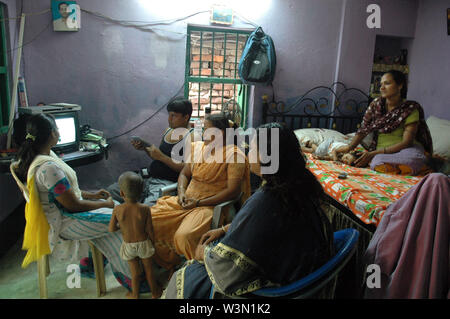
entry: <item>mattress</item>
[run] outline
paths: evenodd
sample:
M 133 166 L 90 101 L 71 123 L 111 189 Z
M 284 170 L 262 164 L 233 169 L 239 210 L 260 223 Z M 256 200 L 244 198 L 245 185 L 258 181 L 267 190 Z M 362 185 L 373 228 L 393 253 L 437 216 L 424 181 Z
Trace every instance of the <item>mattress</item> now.
M 412 187 L 421 180 L 424 176 L 406 176 L 385 174 L 376 172 L 367 168 L 359 168 L 331 161 L 318 160 L 313 158 L 311 154 L 306 154 L 308 159 L 307 163 L 307 167 L 316 177 L 327 194 L 346 207 L 358 218 L 366 224 L 373 224 L 377 227 L 381 220 L 385 211 L 389 205 L 401 197 Z M 347 178 L 341 180 L 338 176 L 345 171 Z

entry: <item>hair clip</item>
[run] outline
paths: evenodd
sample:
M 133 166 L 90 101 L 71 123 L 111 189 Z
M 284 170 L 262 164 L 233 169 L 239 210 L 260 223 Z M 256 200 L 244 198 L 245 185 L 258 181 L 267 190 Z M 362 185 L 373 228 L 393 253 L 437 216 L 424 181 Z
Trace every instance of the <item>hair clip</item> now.
M 33 139 L 31 140 L 35 141 L 36 137 L 32 135 L 29 133 L 28 132 L 25 138 L 26 139 Z

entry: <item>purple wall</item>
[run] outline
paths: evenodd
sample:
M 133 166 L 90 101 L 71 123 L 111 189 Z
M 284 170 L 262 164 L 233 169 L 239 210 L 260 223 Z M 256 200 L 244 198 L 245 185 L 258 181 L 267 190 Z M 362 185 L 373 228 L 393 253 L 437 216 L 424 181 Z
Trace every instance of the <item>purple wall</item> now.
M 337 79 L 347 85 L 347 87 L 355 87 L 367 92 L 369 91 L 376 37 L 378 35 L 402 37 L 413 37 L 415 25 L 417 6 L 417 1 L 413 0 L 401 0 L 397 1 L 381 0 L 376 1 L 370 0 L 345 0 L 344 25 L 343 25 L 341 49 L 338 66 Z M 366 12 L 367 5 L 374 3 L 380 5 L 381 15 L 381 29 L 369 29 L 366 23 L 367 17 L 371 14 Z
M 30 103 L 36 103 L 40 101 L 76 103 L 82 105 L 81 122 L 104 131 L 107 136 L 114 136 L 131 128 L 152 114 L 179 90 L 184 79 L 186 23 L 209 24 L 209 13 L 203 13 L 168 26 L 158 26 L 157 33 L 138 30 L 109 23 L 82 11 L 81 31 L 67 33 L 53 32 L 51 26 L 24 48 L 25 66 L 24 71 Z M 273 37 L 277 50 L 278 60 L 277 81 L 275 86 L 281 97 L 288 96 L 314 85 L 331 84 L 334 74 L 340 18 L 341 1 L 322 0 L 318 1 L 267 1 L 252 1 L 259 4 L 256 11 L 251 6 L 239 8 L 239 13 L 248 19 L 263 26 L 264 30 Z M 109 160 L 78 168 L 80 183 L 83 187 L 95 188 L 115 181 L 119 174 L 125 170 L 134 169 L 148 165 L 149 159 L 142 153 L 135 151 L 129 143 L 130 135 L 139 135 L 154 143 L 159 143 L 162 131 L 167 127 L 167 114 L 165 109 L 147 123 L 130 134 L 112 141 Z M 97 12 L 116 19 L 146 21 L 165 20 L 185 16 L 192 13 L 209 9 L 209 5 L 203 1 L 172 1 L 177 12 L 166 10 L 167 4 L 156 6 L 150 11 L 141 6 L 139 1 L 96 1 L 78 0 L 82 9 Z M 26 25 L 25 42 L 29 41 L 45 28 L 51 19 L 50 13 L 30 18 Z M 48 0 L 24 2 L 24 12 L 38 12 L 49 8 Z M 253 27 L 237 17 L 235 27 Z M 259 108 L 261 92 L 255 91 L 255 108 Z M 260 114 L 255 110 L 254 117 L 259 118 Z M 190 6 L 189 10 L 177 7 Z
M 418 101 L 424 108 L 426 117 L 432 115 L 450 120 L 450 50 L 450 35 L 447 35 L 447 8 L 450 8 L 450 2 L 447 0 L 432 0 L 434 1 L 420 0 L 414 41 L 412 41 L 409 51 L 410 71 L 409 81 L 408 98 Z
M 251 0 L 230 2 L 240 15 L 261 26 L 273 38 L 277 53 L 277 72 L 274 84 L 277 99 L 284 100 L 297 96 L 318 85 L 329 85 L 335 81 L 342 81 L 349 87 L 356 87 L 368 93 L 376 35 L 394 36 L 414 39 L 410 41 L 410 96 L 423 104 L 428 115 L 432 114 L 448 118 L 445 104 L 449 99 L 449 90 L 444 88 L 448 81 L 450 62 L 448 57 L 450 37 L 446 35 L 445 10 L 449 1 L 389 0 Z M 209 12 L 202 13 L 172 24 L 155 26 L 153 31 L 144 31 L 107 22 L 86 12 L 82 12 L 80 32 L 52 32 L 50 12 L 27 17 L 23 53 L 23 74 L 26 80 L 29 102 L 34 104 L 40 101 L 77 103 L 83 106 L 81 122 L 105 132 L 106 136 L 113 136 L 126 131 L 151 115 L 179 90 L 184 80 L 186 25 L 190 23 L 209 25 Z M 78 168 L 81 187 L 96 188 L 114 182 L 120 173 L 126 170 L 147 166 L 150 161 L 145 155 L 134 150 L 129 143 L 129 135 L 139 135 L 154 143 L 158 143 L 162 132 L 167 126 L 167 115 L 165 109 L 144 125 L 131 133 L 113 141 L 109 160 Z M 150 9 L 142 5 L 146 1 L 132 0 L 77 0 L 81 8 L 120 20 L 153 21 L 173 19 L 209 9 L 209 2 L 197 0 L 187 1 L 155 1 Z M 382 29 L 367 29 L 367 6 L 373 2 L 381 6 Z M 271 95 L 271 89 L 256 87 L 251 122 L 255 126 L 261 122 L 261 96 L 266 93 Z M 24 0 L 23 11 L 29 13 L 50 9 L 50 0 Z M 236 17 L 234 27 L 252 27 L 242 18 Z M 17 2 L 6 1 L 14 11 Z M 14 33 L 14 21 L 11 29 Z

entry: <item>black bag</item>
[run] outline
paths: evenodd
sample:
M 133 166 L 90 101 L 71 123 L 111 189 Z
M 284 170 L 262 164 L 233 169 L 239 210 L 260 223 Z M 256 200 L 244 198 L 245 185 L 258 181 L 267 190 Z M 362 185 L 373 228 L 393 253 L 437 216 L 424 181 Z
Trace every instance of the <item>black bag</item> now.
M 258 27 L 249 37 L 244 48 L 239 64 L 238 72 L 241 79 L 245 84 L 259 84 L 257 83 L 271 84 L 275 76 L 276 62 L 276 56 L 274 44 L 272 38 L 263 32 L 262 28 Z

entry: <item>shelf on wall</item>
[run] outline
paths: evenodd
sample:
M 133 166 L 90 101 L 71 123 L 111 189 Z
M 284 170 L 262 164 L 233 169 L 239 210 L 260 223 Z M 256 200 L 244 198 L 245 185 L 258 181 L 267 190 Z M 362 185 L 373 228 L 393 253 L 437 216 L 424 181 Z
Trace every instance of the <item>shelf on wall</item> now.
M 407 74 L 409 73 L 409 67 L 408 65 L 392 64 L 380 64 L 374 63 L 373 65 L 372 72 L 386 72 L 390 70 L 397 70 Z

